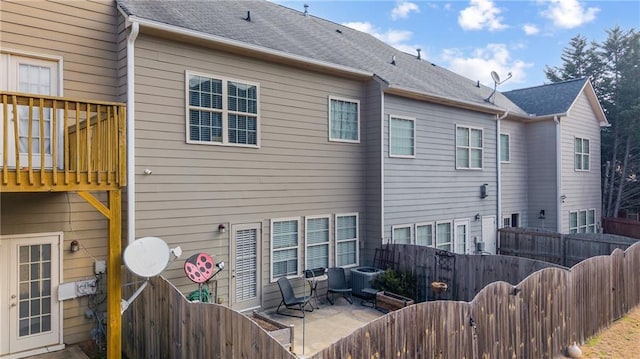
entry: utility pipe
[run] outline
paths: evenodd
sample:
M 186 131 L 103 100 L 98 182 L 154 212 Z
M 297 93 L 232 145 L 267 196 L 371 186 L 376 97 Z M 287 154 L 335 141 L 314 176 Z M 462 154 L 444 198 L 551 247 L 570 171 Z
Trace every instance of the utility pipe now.
M 135 231 L 136 225 L 135 218 L 135 94 L 134 49 L 134 45 L 139 33 L 139 22 L 132 22 L 130 27 L 131 29 L 127 41 L 127 208 L 127 234 L 128 243 L 131 243 L 135 238 Z

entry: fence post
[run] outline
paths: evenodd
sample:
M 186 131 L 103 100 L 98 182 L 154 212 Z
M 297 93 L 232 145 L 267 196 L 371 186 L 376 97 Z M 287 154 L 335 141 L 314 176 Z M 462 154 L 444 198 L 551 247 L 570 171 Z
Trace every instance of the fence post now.
M 561 233 L 560 236 L 562 243 L 562 264 L 565 268 L 567 265 L 567 239 L 564 234 Z

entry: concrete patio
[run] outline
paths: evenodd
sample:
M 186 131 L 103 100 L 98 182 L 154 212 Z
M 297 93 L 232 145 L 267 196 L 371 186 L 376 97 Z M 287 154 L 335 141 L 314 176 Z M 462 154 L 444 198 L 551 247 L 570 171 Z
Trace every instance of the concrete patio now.
M 345 299 L 336 297 L 335 306 L 322 299 L 319 304 L 320 309 L 316 309 L 312 312 L 305 312 L 305 319 L 281 315 L 272 311 L 264 313 L 270 318 L 287 325 L 294 324 L 294 353 L 302 358 L 309 357 L 332 344 L 339 339 L 348 335 L 358 328 L 384 315 L 384 313 L 370 307 L 361 305 L 361 299 L 354 297 L 353 304 L 349 304 Z M 286 312 L 299 316 L 300 311 L 290 310 Z

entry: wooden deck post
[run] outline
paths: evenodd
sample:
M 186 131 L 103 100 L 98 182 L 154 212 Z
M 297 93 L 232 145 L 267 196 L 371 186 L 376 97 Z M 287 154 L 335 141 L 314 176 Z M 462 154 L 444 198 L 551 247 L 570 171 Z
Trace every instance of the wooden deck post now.
M 122 230 L 121 215 L 122 197 L 121 190 L 112 190 L 108 192 L 108 208 L 104 205 L 90 193 L 85 191 L 76 192 L 108 219 L 108 247 L 107 272 L 107 359 L 117 359 L 121 358 L 121 333 L 122 329 L 121 310 L 121 300 L 122 296 L 121 283 L 121 228 Z
M 111 217 L 109 221 L 108 265 L 107 278 L 107 318 L 108 322 L 107 335 L 107 358 L 112 359 L 121 358 L 121 338 L 122 328 L 121 305 L 122 292 L 121 287 L 121 231 L 122 227 L 121 216 L 121 190 L 109 191 L 109 205 L 111 213 Z

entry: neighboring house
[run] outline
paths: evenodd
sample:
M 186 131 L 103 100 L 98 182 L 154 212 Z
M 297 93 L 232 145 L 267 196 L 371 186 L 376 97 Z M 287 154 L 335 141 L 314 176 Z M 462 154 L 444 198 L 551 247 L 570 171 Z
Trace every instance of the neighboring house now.
M 108 261 L 108 243 L 116 255 L 110 257 L 118 262 L 121 234 L 121 189 L 125 183 L 125 105 L 114 102 L 119 100 L 117 49 L 117 21 L 114 3 L 89 2 L 2 1 L 0 15 L 0 163 L 0 309 L 0 358 L 18 358 L 59 349 L 65 344 L 89 340 L 96 321 L 84 315 L 93 307 L 104 314 L 104 295 L 91 302 L 89 295 L 75 298 L 75 281 L 94 278 L 94 261 Z M 103 288 L 108 275 L 113 280 L 114 296 L 119 296 L 119 267 L 100 276 Z M 91 131 L 87 133 L 87 118 L 91 119 Z M 68 283 L 66 292 L 61 290 L 61 283 Z M 59 295 L 70 299 L 59 301 Z
M 121 1 L 114 3 L 79 3 L 7 2 L 2 13 L 3 57 L 54 58 L 60 77 L 58 95 L 127 102 L 127 207 L 123 214 L 128 242 L 148 235 L 162 238 L 172 247 L 180 244 L 186 257 L 202 251 L 228 264 L 217 278 L 217 296 L 233 309 L 276 308 L 281 298 L 275 281 L 282 276 L 299 277 L 305 268 L 340 266 L 348 268 L 372 263 L 376 249 L 383 243 L 415 243 L 463 253 L 476 253 L 479 248 L 495 254 L 497 229 L 503 225 L 538 226 L 538 210 L 545 209 L 545 228 L 569 231 L 571 220 L 600 207 L 599 194 L 583 191 L 582 176 L 599 176 L 599 123 L 606 123 L 589 83 L 584 81 L 564 110 L 549 113 L 499 92 L 410 54 L 403 53 L 365 33 L 266 1 L 225 2 Z M 104 259 L 107 253 L 106 221 L 76 195 L 68 193 L 31 195 L 2 193 L 2 244 L 13 243 L 13 234 L 59 232 L 65 282 L 92 276 L 93 258 Z M 88 339 L 92 322 L 83 318 L 88 305 L 85 297 L 64 302 L 64 343 Z M 185 276 L 181 260 L 170 265 L 164 275 L 185 294 L 198 288 Z M 582 165 L 573 176 L 565 169 L 553 171 L 558 153 L 564 162 L 578 155 L 589 164 L 589 172 Z M 556 152 L 548 141 L 557 133 L 562 135 L 562 149 Z M 88 250 L 75 253 L 67 251 L 74 238 Z M 0 339 L 9 328 L 8 319 L 0 312 Z M 573 134 L 590 145 L 573 152 Z M 565 226 L 556 226 L 556 213 L 567 213 Z M 299 293 L 306 282 L 294 281 Z M 1 249 L 0 256 L 10 256 L 10 250 Z M 563 129 L 556 132 L 555 115 Z M 52 29 L 42 39 L 42 29 Z M 4 340 L 0 349 L 11 348 Z M 29 27 L 20 24 L 33 19 Z
M 527 108 L 497 92 L 411 54 L 401 52 L 367 34 L 266 1 L 176 3 L 148 1 L 118 1 L 118 6 L 128 30 L 136 35 L 133 46 L 135 81 L 129 102 L 135 104 L 135 186 L 128 200 L 137 204 L 130 216 L 129 237 L 160 236 L 173 245 L 180 244 L 190 253 L 205 251 L 230 264 L 218 279 L 218 293 L 232 308 L 275 307 L 280 297 L 275 281 L 279 276 L 298 277 L 304 269 L 320 266 L 352 267 L 371 263 L 376 249 L 383 243 L 415 243 L 463 253 L 496 252 L 496 231 L 501 225 L 540 226 L 536 218 L 545 209 L 545 228 L 556 229 L 560 187 L 580 219 L 584 209 L 600 208 L 599 192 L 579 193 L 569 187 L 585 188 L 566 173 L 558 183 L 554 172 L 544 172 L 537 167 L 556 169 L 554 147 L 547 142 L 555 133 L 553 114 L 563 123 L 588 122 L 588 114 L 568 113 L 569 108 L 549 114 L 544 107 Z M 569 127 L 561 134 L 590 139 L 590 164 L 599 160 L 599 122 L 606 123 L 597 102 L 592 103 L 589 125 Z M 165 275 L 184 292 L 196 289 L 176 264 Z M 582 82 L 585 94 L 572 93 L 573 98 L 593 100 L 590 86 Z M 577 175 L 599 175 L 598 166 Z M 558 152 L 574 158 L 571 148 Z M 580 100 L 573 107 L 584 108 Z
M 509 137 L 512 158 L 502 164 L 502 212 L 504 225 L 516 225 L 519 220 L 522 226 L 543 228 L 563 233 L 595 233 L 601 229 L 601 187 L 600 128 L 609 125 L 590 82 L 587 78 L 568 81 L 506 92 L 503 94 L 529 114 L 529 118 L 504 121 L 501 132 Z M 516 141 L 521 141 L 526 146 L 518 146 Z M 524 186 L 528 191 L 518 191 Z M 525 149 L 525 153 L 513 152 Z

